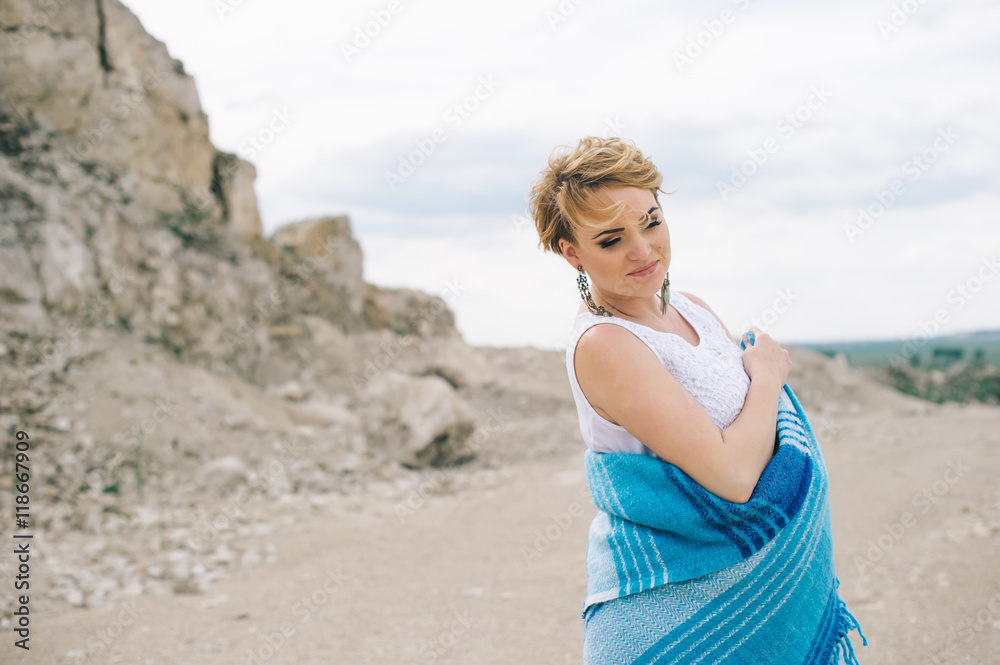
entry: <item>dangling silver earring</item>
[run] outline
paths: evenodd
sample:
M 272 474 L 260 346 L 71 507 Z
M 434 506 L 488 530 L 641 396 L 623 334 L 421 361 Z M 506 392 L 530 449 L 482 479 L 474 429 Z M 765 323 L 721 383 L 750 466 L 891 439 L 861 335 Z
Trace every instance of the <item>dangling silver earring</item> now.
M 661 314 L 665 314 L 667 307 L 669 303 L 669 294 L 668 290 L 669 284 L 669 273 L 667 272 L 662 286 L 661 293 Z
M 581 294 L 582 299 L 586 302 L 589 310 L 593 313 L 608 317 L 614 316 L 602 306 L 595 305 L 591 295 L 582 264 L 577 266 L 579 273 L 577 281 Z

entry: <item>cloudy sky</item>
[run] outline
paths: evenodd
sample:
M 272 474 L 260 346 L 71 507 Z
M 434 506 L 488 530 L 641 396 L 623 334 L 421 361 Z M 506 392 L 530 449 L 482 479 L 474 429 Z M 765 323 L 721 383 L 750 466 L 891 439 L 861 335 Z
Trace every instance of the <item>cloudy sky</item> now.
M 526 192 L 554 148 L 588 135 L 619 135 L 633 140 L 662 170 L 670 197 L 661 197 L 672 243 L 671 287 L 703 297 L 735 333 L 757 324 L 784 343 L 913 337 L 928 329 L 948 333 L 1000 327 L 1000 128 L 997 123 L 1000 89 L 1000 4 L 976 0 L 904 0 L 823 4 L 723 0 L 672 5 L 644 0 L 510 0 L 499 4 L 451 0 L 383 0 L 333 3 L 316 0 L 124 0 L 195 79 L 216 147 L 249 158 L 259 170 L 256 189 L 266 234 L 285 223 L 320 215 L 347 214 L 365 253 L 365 279 L 375 284 L 416 288 L 447 297 L 465 340 L 478 345 L 564 347 L 579 300 L 573 269 L 559 256 L 541 252 L 526 210 Z

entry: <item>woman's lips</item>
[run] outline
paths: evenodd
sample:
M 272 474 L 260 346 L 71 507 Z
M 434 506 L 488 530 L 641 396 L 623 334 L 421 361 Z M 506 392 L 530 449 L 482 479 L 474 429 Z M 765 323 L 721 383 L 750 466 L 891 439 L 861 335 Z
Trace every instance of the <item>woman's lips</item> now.
M 645 276 L 651 274 L 655 269 L 658 263 L 658 259 L 645 267 L 633 272 L 629 273 L 630 276 Z

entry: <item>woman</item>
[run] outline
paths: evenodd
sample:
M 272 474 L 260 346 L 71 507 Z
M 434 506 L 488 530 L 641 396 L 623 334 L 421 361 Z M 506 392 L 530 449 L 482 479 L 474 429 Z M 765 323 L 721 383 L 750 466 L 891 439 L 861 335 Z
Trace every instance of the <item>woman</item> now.
M 600 512 L 592 523 L 588 553 L 588 593 L 584 608 L 584 663 L 856 663 L 846 632 L 858 626 L 836 594 L 824 466 L 805 416 L 786 383 L 791 363 L 788 353 L 769 335 L 753 328 L 737 342 L 704 300 L 669 287 L 670 237 L 659 197 L 662 175 L 635 146 L 620 139 L 588 137 L 569 153 L 554 154 L 530 193 L 530 206 L 543 248 L 561 255 L 576 271 L 583 301 L 573 326 L 567 351 L 567 370 L 587 451 L 588 484 Z

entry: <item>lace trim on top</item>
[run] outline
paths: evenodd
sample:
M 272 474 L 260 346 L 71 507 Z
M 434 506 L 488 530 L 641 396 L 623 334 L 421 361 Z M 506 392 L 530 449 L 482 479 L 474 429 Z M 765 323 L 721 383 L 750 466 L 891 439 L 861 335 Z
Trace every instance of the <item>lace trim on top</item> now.
M 576 379 L 573 356 L 579 337 L 594 324 L 607 323 L 619 325 L 629 330 L 647 345 L 673 377 L 701 404 L 721 432 L 738 417 L 743 406 L 750 382 L 742 363 L 743 350 L 730 339 L 717 319 L 707 310 L 668 286 L 671 304 L 694 329 L 700 341 L 694 346 L 678 334 L 655 330 L 646 326 L 614 316 L 606 317 L 587 312 L 579 314 L 574 321 L 567 351 L 567 368 L 581 423 L 581 432 L 588 447 L 599 452 L 619 451 L 654 454 L 621 426 L 610 422 L 595 411 L 583 394 Z

